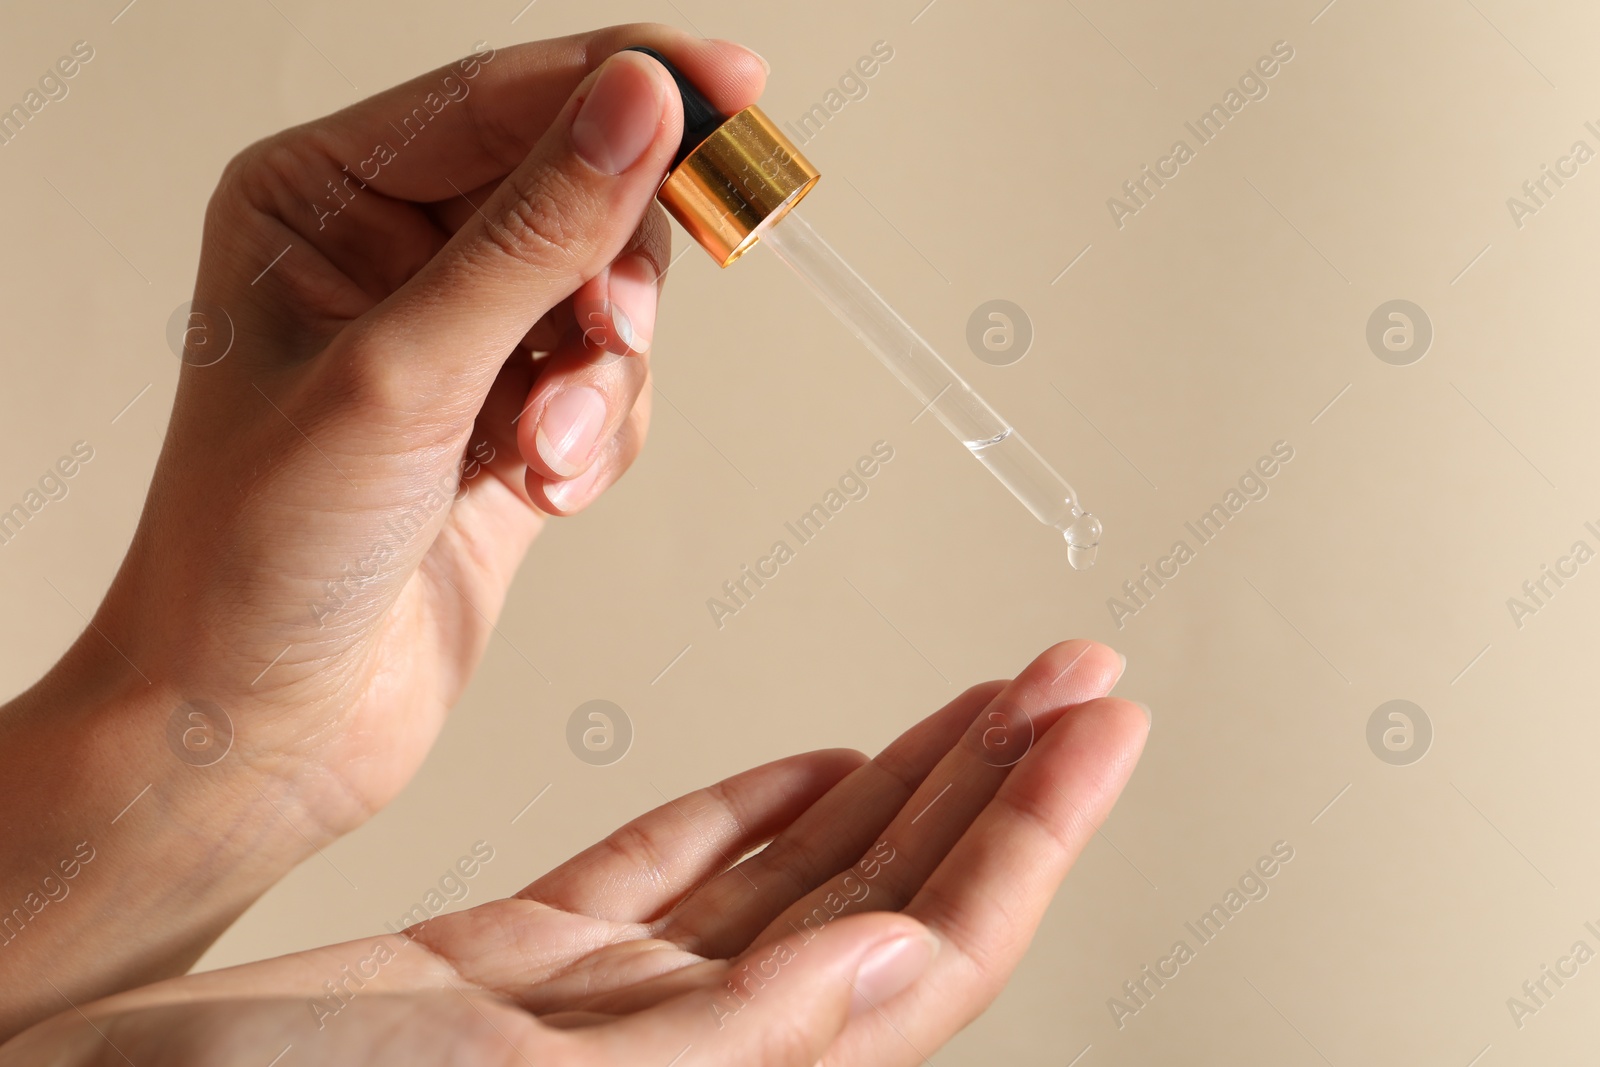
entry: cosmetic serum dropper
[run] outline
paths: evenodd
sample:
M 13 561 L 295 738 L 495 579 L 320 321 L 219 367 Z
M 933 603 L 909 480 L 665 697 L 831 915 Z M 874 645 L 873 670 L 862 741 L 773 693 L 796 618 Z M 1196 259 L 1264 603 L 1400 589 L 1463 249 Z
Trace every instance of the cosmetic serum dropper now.
M 751 105 L 731 117 L 720 114 L 670 62 L 654 49 L 633 47 L 659 61 L 672 75 L 682 100 L 684 133 L 672 167 L 658 193 L 658 201 L 723 268 L 760 243 L 772 250 L 941 423 L 1041 522 L 1061 532 L 1067 544 L 1069 565 L 1079 570 L 1092 567 L 1102 531 L 1100 520 L 1080 506 L 1075 491 L 827 242 L 794 207 L 816 186 L 821 175 L 758 106 Z

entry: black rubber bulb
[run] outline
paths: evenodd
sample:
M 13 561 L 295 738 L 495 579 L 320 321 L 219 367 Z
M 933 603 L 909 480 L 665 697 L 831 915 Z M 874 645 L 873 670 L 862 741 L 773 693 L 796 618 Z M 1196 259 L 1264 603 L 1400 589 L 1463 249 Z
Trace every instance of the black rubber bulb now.
M 674 79 L 681 99 L 683 116 L 683 132 L 679 148 L 673 160 L 674 169 L 718 128 L 726 122 L 728 117 L 720 113 L 704 96 L 669 60 L 656 50 L 645 46 L 631 46 L 626 49 L 646 54 L 662 65 Z

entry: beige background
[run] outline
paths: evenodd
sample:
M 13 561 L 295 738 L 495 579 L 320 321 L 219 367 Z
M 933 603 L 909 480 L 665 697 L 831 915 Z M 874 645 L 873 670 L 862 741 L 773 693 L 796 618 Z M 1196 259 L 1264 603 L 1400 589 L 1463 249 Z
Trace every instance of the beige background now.
M 135 522 L 177 376 L 164 325 L 192 287 L 203 204 L 225 159 L 255 137 L 326 112 L 471 48 L 652 18 L 750 43 L 774 65 L 766 109 L 794 121 L 879 39 L 895 56 L 806 149 L 826 175 L 806 213 L 1065 474 L 1107 526 L 1099 568 L 1071 573 L 1058 538 L 1034 522 L 862 352 L 768 253 L 721 273 L 696 250 L 677 265 L 656 336 L 660 402 L 649 449 L 632 474 L 587 514 L 549 529 L 517 581 L 497 642 L 428 764 L 393 807 L 270 892 L 205 958 L 207 967 L 362 934 L 400 914 L 479 838 L 497 850 L 468 901 L 510 891 L 641 809 L 740 768 L 793 750 L 846 743 L 871 750 L 968 683 L 1014 671 L 1050 641 L 1081 634 L 1112 641 L 1131 661 L 1120 691 L 1155 708 L 1153 739 L 1128 793 L 1067 884 L 1009 992 L 935 1063 L 1136 1064 L 1575 1064 L 1600 1013 L 1600 963 L 1589 964 L 1519 1030 L 1505 1002 L 1600 920 L 1600 873 L 1587 832 L 1596 803 L 1593 659 L 1600 567 L 1587 567 L 1519 630 L 1505 603 L 1600 518 L 1592 412 L 1600 163 L 1589 165 L 1519 231 L 1505 201 L 1600 119 L 1594 5 L 1476 0 L 1155 3 L 821 0 L 807 5 L 539 0 L 516 18 L 519 0 L 426 3 L 198 2 L 97 0 L 9 14 L 0 42 L 0 98 L 9 104 L 79 38 L 97 57 L 0 157 L 5 338 L 0 499 L 9 506 L 78 438 L 97 458 L 0 556 L 0 686 L 20 690 L 66 646 L 112 575 Z M 719 632 L 704 603 L 879 438 L 897 453 L 870 489 Z M 1120 633 L 1105 603 L 1280 438 L 1295 460 Z M 1280 39 L 1296 58 L 1121 231 L 1104 203 Z M 1296 858 L 1121 1031 L 1105 1004 L 1279 839 Z M 580 764 L 563 740 L 570 711 L 597 696 L 624 706 L 638 730 L 632 752 L 610 768 Z M 1427 358 L 1404 368 L 1379 362 L 1363 339 L 1368 314 L 1393 297 L 1420 303 L 1437 331 Z M 963 342 L 968 314 L 997 296 L 1026 308 L 1038 336 L 1015 366 L 982 365 Z M 1393 697 L 1419 703 L 1437 734 L 1422 762 L 1390 767 L 1367 748 L 1367 717 Z

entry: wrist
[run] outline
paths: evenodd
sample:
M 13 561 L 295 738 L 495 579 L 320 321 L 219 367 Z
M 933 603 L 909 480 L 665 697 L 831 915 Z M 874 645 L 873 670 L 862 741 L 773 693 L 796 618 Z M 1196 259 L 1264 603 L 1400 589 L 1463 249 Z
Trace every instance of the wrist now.
M 61 992 L 76 1002 L 183 972 L 256 897 L 314 849 L 288 822 L 298 811 L 236 753 L 198 747 L 186 750 L 172 721 L 183 700 L 156 679 L 143 677 L 91 629 L 43 680 L 0 710 L 0 1039 L 60 1008 L 59 997 L 36 977 L 47 971 Z
M 285 790 L 282 779 L 252 762 L 231 715 L 215 703 L 186 695 L 151 670 L 141 673 L 92 628 L 37 685 L 7 706 L 0 722 L 6 741 L 0 748 L 0 766 L 20 760 L 27 765 L 8 767 L 7 783 L 33 782 L 27 797 L 7 796 L 12 811 L 35 808 L 68 815 L 88 825 L 115 826 L 148 847 L 180 850 L 162 860 L 189 866 L 202 883 L 188 887 L 197 898 L 223 880 L 259 882 L 262 890 L 326 841 L 319 824 L 297 823 L 310 840 L 274 813 L 274 805 L 290 816 L 303 814 L 301 804 Z

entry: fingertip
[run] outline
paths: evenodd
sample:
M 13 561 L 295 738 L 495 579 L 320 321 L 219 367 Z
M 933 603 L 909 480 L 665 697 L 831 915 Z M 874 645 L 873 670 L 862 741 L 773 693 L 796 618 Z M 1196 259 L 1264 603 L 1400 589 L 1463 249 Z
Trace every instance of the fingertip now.
M 824 971 L 842 969 L 850 995 L 850 1014 L 869 1010 L 905 990 L 926 972 L 942 947 L 940 940 L 928 925 L 899 911 L 867 911 L 842 916 L 819 928 L 809 924 L 797 928 L 783 940 L 808 953 L 814 944 L 819 948 L 817 966 Z M 763 953 L 767 945 L 752 950 Z
M 624 50 L 607 57 L 574 96 L 578 103 L 568 132 L 576 154 L 602 175 L 619 176 L 666 149 L 658 145 L 670 137 L 675 148 L 680 126 L 671 119 L 671 110 L 678 107 L 676 87 L 662 66 L 640 52 Z
M 1051 692 L 1064 686 L 1075 700 L 1082 701 L 1107 694 L 1122 675 L 1124 659 L 1107 645 L 1088 639 L 1071 639 L 1054 645 L 1039 655 L 1023 674 L 1037 674 Z
M 857 749 L 845 747 L 837 747 L 825 749 L 816 750 L 811 754 L 820 760 L 826 761 L 830 766 L 841 769 L 847 773 L 869 762 L 871 757 Z
M 638 45 L 651 47 L 665 55 L 724 114 L 730 115 L 754 102 L 763 90 L 771 66 L 761 54 L 746 46 L 729 40 L 699 37 L 677 27 L 659 23 L 634 23 L 609 27 L 588 38 L 589 47 L 614 51 Z
M 851 1006 L 852 1016 L 878 1009 L 880 1005 L 913 986 L 931 967 L 941 948 L 941 942 L 930 928 L 918 923 L 919 930 L 909 930 L 881 941 L 868 950 L 857 964 Z
M 799 767 L 820 780 L 836 781 L 845 777 L 867 761 L 868 757 L 857 750 L 845 747 L 836 747 L 802 752 L 770 761 L 744 773 L 753 774 L 781 767 Z
M 597 461 L 585 470 L 571 478 L 563 480 L 548 479 L 530 469 L 527 474 L 527 487 L 530 498 L 548 514 L 563 517 L 572 515 L 584 509 L 599 493 L 602 487 L 602 463 Z
M 1133 746 L 1127 754 L 1130 759 L 1136 759 L 1153 723 L 1147 705 L 1125 698 L 1106 696 L 1087 701 L 1070 711 L 1064 719 L 1075 733 L 1105 734 L 1107 741 L 1124 747 Z
M 606 299 L 609 323 L 611 327 L 609 340 L 623 352 L 641 355 L 648 351 L 653 341 L 659 289 L 657 271 L 651 258 L 637 251 L 620 256 L 608 269 Z
M 763 92 L 767 79 L 769 64 L 760 54 L 745 46 L 731 41 L 716 39 L 695 40 L 679 51 L 666 53 L 707 99 L 725 115 L 732 115 L 756 102 Z
M 578 1032 L 580 1043 L 601 1056 L 598 1060 L 576 1059 L 572 1062 L 646 1062 L 661 1052 L 716 1042 L 718 1063 L 806 1064 L 819 1063 L 852 1019 L 916 985 L 928 973 L 941 945 L 927 925 L 900 913 L 880 911 L 848 915 L 798 926 L 780 940 L 761 942 L 728 963 L 721 980 L 620 1019 L 611 1025 Z
M 710 39 L 710 43 L 723 50 L 725 54 L 725 61 L 729 66 L 731 74 L 741 75 L 746 79 L 755 83 L 758 96 L 771 72 L 771 65 L 765 57 L 754 49 L 740 43 L 725 39 Z

